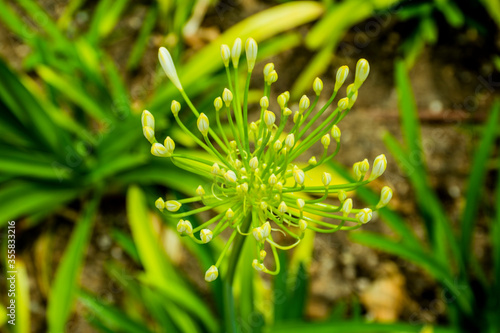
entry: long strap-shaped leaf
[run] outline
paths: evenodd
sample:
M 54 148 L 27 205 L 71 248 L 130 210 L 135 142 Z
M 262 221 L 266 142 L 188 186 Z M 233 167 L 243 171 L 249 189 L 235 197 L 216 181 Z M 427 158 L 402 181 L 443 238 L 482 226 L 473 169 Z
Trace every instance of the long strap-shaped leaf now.
M 74 301 L 79 274 L 83 265 L 83 261 L 94 223 L 94 216 L 100 201 L 100 195 L 96 195 L 90 202 L 86 208 L 72 235 L 56 273 L 54 281 L 51 287 L 47 312 L 47 317 L 49 332 L 54 333 L 64 332 L 66 322 L 71 312 Z
M 495 143 L 499 126 L 500 104 L 500 100 L 496 100 L 491 111 L 490 116 L 484 128 L 482 137 L 473 159 L 472 168 L 468 183 L 468 188 L 466 196 L 466 205 L 463 213 L 461 226 L 462 230 L 461 248 L 463 252 L 465 260 L 469 260 L 471 253 L 470 249 L 472 236 L 482 192 L 488 169 L 487 162 Z

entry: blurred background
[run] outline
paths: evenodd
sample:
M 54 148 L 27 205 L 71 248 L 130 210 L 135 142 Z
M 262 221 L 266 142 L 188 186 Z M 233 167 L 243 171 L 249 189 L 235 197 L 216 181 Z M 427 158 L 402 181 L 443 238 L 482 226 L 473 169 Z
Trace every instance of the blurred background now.
M 194 192 L 201 179 L 151 155 L 139 123 L 143 108 L 155 114 L 159 136 L 171 135 L 181 151 L 195 146 L 172 122 L 169 102 L 182 99 L 160 69 L 156 52 L 161 45 L 170 49 L 183 86 L 200 110 L 213 110 L 212 103 L 227 85 L 219 50 L 221 43 L 231 44 L 236 37 L 254 37 L 259 44 L 259 59 L 251 82 L 250 109 L 254 113 L 263 85 L 262 69 L 267 62 L 273 62 L 280 78 L 273 86 L 272 97 L 288 89 L 294 102 L 303 94 L 313 96 L 312 81 L 319 75 L 327 92 L 333 88 L 336 68 L 347 63 L 353 73 L 357 59 L 367 58 L 372 68 L 352 112 L 341 122 L 343 145 L 331 170 L 347 180 L 353 163 L 385 153 L 389 166 L 384 176 L 356 194 L 356 202 L 377 203 L 379 190 L 387 184 L 395 191 L 391 204 L 359 232 L 317 235 L 283 257 L 283 272 L 273 279 L 248 270 L 250 278 L 242 279 L 237 298 L 251 298 L 252 310 L 238 307 L 240 332 L 333 332 L 500 332 L 500 257 L 499 134 L 500 44 L 500 3 L 496 0 L 419 0 L 241 1 L 185 0 L 131 1 L 125 0 L 71 1 L 0 0 L 0 233 L 1 239 L 0 330 L 7 332 L 222 332 L 223 312 L 220 280 L 207 286 L 202 275 L 218 255 L 222 243 L 202 247 L 177 236 L 175 222 L 159 215 L 153 201 L 160 195 L 175 199 Z M 7 221 L 16 220 L 16 326 L 7 324 Z M 245 294 L 245 283 L 253 283 L 254 295 Z M 186 118 L 188 126 L 197 120 Z

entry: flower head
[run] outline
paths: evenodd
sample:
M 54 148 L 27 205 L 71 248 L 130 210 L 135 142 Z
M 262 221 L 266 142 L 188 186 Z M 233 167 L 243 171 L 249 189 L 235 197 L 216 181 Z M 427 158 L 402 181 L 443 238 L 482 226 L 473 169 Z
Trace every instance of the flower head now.
M 163 145 L 157 142 L 154 136 L 154 117 L 145 110 L 142 117 L 143 133 L 150 143 L 152 154 L 159 157 L 168 157 L 177 166 L 194 172 L 206 178 L 211 185 L 195 188 L 196 197 L 165 201 L 160 197 L 155 203 L 156 207 L 166 215 L 178 219 L 177 230 L 181 235 L 190 237 L 199 244 L 207 243 L 227 229 L 231 230 L 231 235 L 216 263 L 206 270 L 205 280 L 209 282 L 215 280 L 219 274 L 218 270 L 236 237 L 250 236 L 256 242 L 257 252 L 252 264 L 256 270 L 277 275 L 279 264 L 273 271 L 264 265 L 266 255 L 265 246 L 271 247 L 275 261 L 279 260 L 275 249 L 289 249 L 299 244 L 307 231 L 327 233 L 358 228 L 372 219 L 373 211 L 386 205 L 392 196 L 392 190 L 386 186 L 382 189 L 380 201 L 376 207 L 358 209 L 353 206 L 353 200 L 346 197 L 348 193 L 378 177 L 384 172 L 387 162 L 384 155 L 377 156 L 369 173 L 370 165 L 366 159 L 353 165 L 355 181 L 336 184 L 331 173 L 323 172 L 321 178 L 322 186 L 315 186 L 311 181 L 314 169 L 322 166 L 336 155 L 340 148 L 341 134 L 337 123 L 350 111 L 358 96 L 358 89 L 369 73 L 368 61 L 361 59 L 356 68 L 355 83 L 347 87 L 347 96 L 333 103 L 338 92 L 348 77 L 349 69 L 346 65 L 339 68 L 335 77 L 335 85 L 331 97 L 325 105 L 316 108 L 324 84 L 320 78 L 314 79 L 313 88 L 316 95 L 312 102 L 306 94 L 293 103 L 289 103 L 290 94 L 287 90 L 276 97 L 280 110 L 271 110 L 269 87 L 279 78 L 274 64 L 270 63 L 264 67 L 265 92 L 256 108 L 261 112 L 252 120 L 253 113 L 246 113 L 250 106 L 241 103 L 248 100 L 248 86 L 241 97 L 238 87 L 232 90 L 226 89 L 214 101 L 215 113 L 200 113 L 183 92 L 170 55 L 166 49 L 161 48 L 159 52 L 160 61 L 168 77 L 181 92 L 197 121 L 194 129 L 183 124 L 178 116 L 181 106 L 177 101 L 172 102 L 171 109 L 180 128 L 209 154 L 209 158 L 175 153 L 175 142 L 168 136 Z M 231 48 L 225 44 L 221 48 L 222 61 L 230 77 L 231 71 L 237 76 L 242 43 L 238 37 Z M 245 44 L 248 72 L 250 76 L 255 65 L 258 47 L 256 41 L 249 37 Z M 219 212 L 216 216 L 194 227 L 184 218 L 207 210 L 215 210 Z M 308 161 L 300 156 L 316 144 L 323 147 L 323 155 L 312 157 Z M 293 241 L 282 246 L 276 236 L 277 231 Z M 190 204 L 199 201 L 206 207 L 193 209 Z M 225 130 L 221 123 L 222 118 L 227 118 L 229 130 Z M 229 68 L 230 59 L 235 69 Z M 211 127 L 210 120 L 216 125 Z M 235 87 L 230 81 L 229 87 Z

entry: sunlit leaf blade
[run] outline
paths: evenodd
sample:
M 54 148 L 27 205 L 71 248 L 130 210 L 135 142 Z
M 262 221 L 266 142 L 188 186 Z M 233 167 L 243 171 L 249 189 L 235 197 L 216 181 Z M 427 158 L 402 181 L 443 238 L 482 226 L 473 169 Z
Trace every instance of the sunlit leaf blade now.
M 91 199 L 73 233 L 56 272 L 54 280 L 51 288 L 47 310 L 47 320 L 50 333 L 56 333 L 63 332 L 65 327 L 66 322 L 72 310 L 78 281 L 79 274 L 82 268 L 86 249 L 89 241 L 94 222 L 94 217 L 101 197 L 98 195 Z

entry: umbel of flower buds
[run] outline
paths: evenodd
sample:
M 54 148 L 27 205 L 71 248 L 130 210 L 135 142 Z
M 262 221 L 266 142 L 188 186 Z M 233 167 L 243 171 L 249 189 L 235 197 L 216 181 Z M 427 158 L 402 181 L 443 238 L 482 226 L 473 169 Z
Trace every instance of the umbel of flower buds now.
M 326 89 L 321 78 L 315 78 L 312 87 L 314 94 L 304 95 L 298 100 L 291 100 L 288 90 L 274 97 L 271 87 L 278 79 L 278 72 L 273 63 L 266 64 L 263 69 L 264 82 L 261 95 L 249 94 L 251 76 L 256 64 L 258 43 L 249 37 L 244 44 L 238 37 L 232 45 L 221 45 L 220 54 L 229 81 L 226 88 L 213 100 L 213 107 L 199 111 L 184 91 L 170 53 L 163 46 L 159 51 L 159 61 L 167 76 L 183 98 L 181 118 L 181 103 L 174 100 L 169 107 L 181 132 L 175 131 L 157 140 L 154 117 L 147 109 L 142 113 L 141 120 L 143 134 L 151 146 L 151 153 L 158 158 L 169 158 L 173 165 L 203 177 L 208 182 L 186 190 L 194 196 L 175 200 L 159 197 L 153 204 L 162 213 L 177 221 L 177 232 L 201 246 L 211 242 L 223 232 L 228 234 L 216 263 L 205 267 L 205 281 L 210 282 L 219 278 L 219 269 L 228 255 L 238 255 L 233 242 L 248 236 L 257 251 L 249 264 L 259 272 L 277 275 L 280 268 L 279 262 L 269 265 L 266 260 L 279 260 L 278 249 L 287 250 L 299 245 L 307 232 L 329 233 L 356 229 L 373 220 L 375 211 L 386 206 L 394 194 L 387 185 L 381 189 L 379 201 L 375 207 L 356 207 L 351 197 L 356 189 L 381 176 L 386 169 L 387 161 L 383 154 L 376 157 L 372 164 L 366 158 L 353 165 L 354 180 L 350 182 L 340 178 L 329 169 L 329 161 L 336 157 L 342 141 L 339 122 L 352 110 L 357 100 L 359 88 L 367 79 L 370 68 L 367 60 L 361 58 L 357 64 L 353 82 L 347 83 L 350 73 L 348 66 L 342 66 L 333 74 L 334 87 Z M 204 150 L 204 154 L 176 147 L 176 135 L 182 135 L 185 142 L 194 143 Z M 201 212 L 210 217 L 193 227 L 188 218 Z M 246 57 L 247 72 L 237 69 L 246 62 L 240 60 L 243 46 Z M 240 86 L 242 72 L 246 77 L 246 86 Z M 321 186 L 312 182 L 321 173 Z M 313 157 L 310 151 L 322 151 Z M 265 256 L 270 249 L 274 255 Z M 329 90 L 325 99 L 325 90 Z M 258 99 L 258 105 L 252 105 Z

